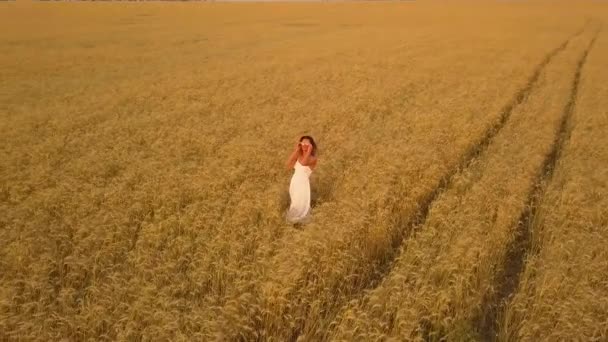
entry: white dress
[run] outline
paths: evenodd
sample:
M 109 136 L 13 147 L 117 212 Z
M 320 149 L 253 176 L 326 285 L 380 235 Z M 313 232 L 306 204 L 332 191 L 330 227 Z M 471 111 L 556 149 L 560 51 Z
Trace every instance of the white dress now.
M 304 223 L 308 221 L 310 212 L 310 186 L 309 177 L 313 171 L 310 167 L 302 165 L 299 161 L 296 161 L 294 168 L 294 173 L 291 179 L 289 191 L 291 200 L 290 207 L 286 215 L 286 219 L 291 223 Z

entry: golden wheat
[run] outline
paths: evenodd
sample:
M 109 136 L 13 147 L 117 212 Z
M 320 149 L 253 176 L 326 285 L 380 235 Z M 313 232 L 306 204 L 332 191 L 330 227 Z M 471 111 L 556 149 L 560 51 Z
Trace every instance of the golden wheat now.
M 454 286 L 437 286 L 416 304 L 442 297 L 459 303 L 457 311 L 435 311 L 428 334 L 451 336 L 459 327 L 463 337 L 475 329 L 454 320 L 473 322 L 482 298 L 496 282 L 494 266 L 504 260 L 516 220 L 556 130 L 556 121 L 569 93 L 577 61 L 606 7 L 591 3 L 400 3 L 197 4 L 183 3 L 18 3 L 0 3 L 0 158 L 0 339 L 45 340 L 133 340 L 319 339 L 376 336 L 373 329 L 399 337 L 401 330 L 387 329 L 383 314 L 367 318 L 368 304 L 414 295 L 396 291 L 379 298 L 374 295 L 399 284 L 399 275 L 423 284 L 447 266 L 452 278 L 477 280 L 454 292 Z M 314 136 L 320 144 L 320 165 L 313 175 L 313 223 L 297 230 L 282 218 L 290 174 L 282 165 L 295 139 L 306 132 Z M 514 196 L 495 235 L 485 236 L 475 212 L 508 198 Z M 411 311 L 398 322 L 415 325 L 427 317 L 427 311 Z M 405 267 L 414 245 L 427 268 Z M 449 232 L 438 231 L 433 222 L 461 222 Z M 542 66 L 543 61 L 568 38 L 569 43 Z M 457 236 L 458 231 L 469 231 L 484 239 Z M 439 237 L 425 245 L 417 245 L 426 235 Z M 535 86 L 527 87 L 536 71 L 541 71 Z M 444 263 L 433 264 L 435 255 L 445 255 Z M 482 188 L 455 188 L 467 182 Z M 448 205 L 471 213 L 447 210 Z M 601 74 L 589 82 L 602 83 Z M 414 229 L 425 216 L 428 223 Z

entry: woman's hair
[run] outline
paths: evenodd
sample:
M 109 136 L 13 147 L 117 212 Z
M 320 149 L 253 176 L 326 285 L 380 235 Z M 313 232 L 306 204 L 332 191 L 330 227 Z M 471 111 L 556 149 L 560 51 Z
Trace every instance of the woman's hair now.
M 302 136 L 299 141 L 301 142 L 305 139 L 309 140 L 313 148 L 311 154 L 314 156 L 316 156 L 317 150 L 317 146 L 314 140 L 311 136 L 305 135 L 306 136 Z

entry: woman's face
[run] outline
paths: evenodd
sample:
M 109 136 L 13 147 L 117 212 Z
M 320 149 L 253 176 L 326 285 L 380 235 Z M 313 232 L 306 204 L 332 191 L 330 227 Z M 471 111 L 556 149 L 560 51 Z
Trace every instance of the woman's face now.
M 306 152 L 311 151 L 312 153 L 312 148 L 313 148 L 311 143 L 309 139 L 303 139 L 300 143 L 300 144 L 302 147 L 302 151 L 306 153 Z

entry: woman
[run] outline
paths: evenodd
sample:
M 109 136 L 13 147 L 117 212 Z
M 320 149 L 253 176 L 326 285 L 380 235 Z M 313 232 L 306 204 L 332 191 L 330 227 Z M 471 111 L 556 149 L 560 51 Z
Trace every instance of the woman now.
M 309 177 L 317 164 L 316 150 L 317 148 L 313 138 L 309 136 L 302 136 L 294 149 L 287 162 L 288 169 L 294 168 L 294 172 L 291 179 L 289 191 L 291 202 L 289 210 L 287 211 L 286 218 L 290 223 L 304 223 L 309 220 L 310 208 L 310 186 Z

